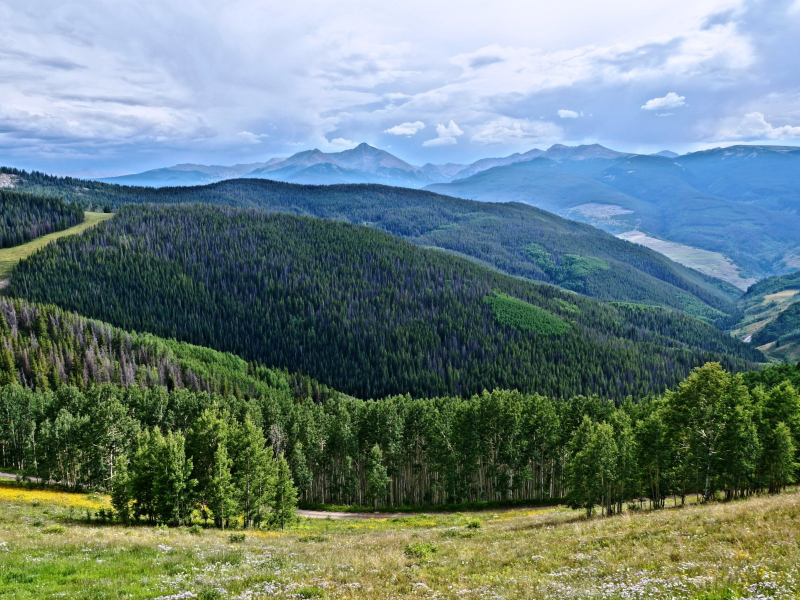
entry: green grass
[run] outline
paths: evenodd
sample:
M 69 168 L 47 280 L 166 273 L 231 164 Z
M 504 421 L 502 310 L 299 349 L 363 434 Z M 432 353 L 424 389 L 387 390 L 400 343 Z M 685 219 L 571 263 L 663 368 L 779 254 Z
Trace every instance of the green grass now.
M 10 483 L 0 485 L 0 598 L 149 599 L 170 597 L 227 598 L 348 598 L 352 599 L 471 598 L 543 599 L 548 598 L 631 598 L 674 599 L 796 598 L 800 592 L 800 493 L 792 493 L 737 502 L 696 505 L 659 511 L 627 512 L 614 518 L 586 520 L 580 511 L 557 508 L 462 515 L 424 515 L 397 519 L 303 520 L 287 531 L 247 531 L 243 541 L 230 542 L 230 533 L 207 528 L 199 535 L 186 528 L 127 527 L 86 521 L 80 508 L 70 514 L 70 508 L 99 502 L 79 493 L 71 500 L 58 491 L 50 501 L 45 491 L 33 492 Z
M 567 333 L 570 329 L 570 325 L 557 316 L 543 309 L 500 292 L 495 292 L 494 295 L 486 296 L 483 300 L 491 306 L 495 320 L 502 325 L 513 327 L 520 330 L 533 332 L 544 335 L 561 335 Z
M 43 236 L 24 244 L 10 248 L 0 249 L 0 280 L 10 277 L 13 269 L 19 261 L 29 256 L 38 250 L 55 240 L 65 236 L 78 234 L 89 228 L 94 226 L 101 222 L 113 217 L 113 213 L 102 213 L 86 212 L 84 222 L 76 226 L 57 232 Z

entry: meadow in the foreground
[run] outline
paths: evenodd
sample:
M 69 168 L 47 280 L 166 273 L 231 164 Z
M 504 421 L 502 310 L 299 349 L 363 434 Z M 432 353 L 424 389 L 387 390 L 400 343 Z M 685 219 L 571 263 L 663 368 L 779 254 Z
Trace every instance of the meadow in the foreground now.
M 800 493 L 792 493 L 737 502 L 692 506 L 585 521 L 581 512 L 559 508 L 465 515 L 436 515 L 374 520 L 304 520 L 286 532 L 247 532 L 243 541 L 217 530 L 173 529 L 81 523 L 87 509 L 95 512 L 106 504 L 105 497 L 28 490 L 9 483 L 0 485 L 0 598 L 250 598 L 685 598 L 722 599 L 745 598 L 796 598 L 800 592 Z

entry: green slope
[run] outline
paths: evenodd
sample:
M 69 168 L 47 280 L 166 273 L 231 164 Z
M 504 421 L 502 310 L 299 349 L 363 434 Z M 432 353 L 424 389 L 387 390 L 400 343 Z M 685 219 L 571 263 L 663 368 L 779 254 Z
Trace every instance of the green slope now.
M 743 320 L 734 327 L 733 335 L 745 340 L 762 349 L 767 355 L 780 360 L 796 361 L 800 359 L 800 271 L 786 275 L 770 277 L 752 286 L 740 300 L 740 305 L 744 314 Z
M 83 209 L 81 205 L 68 203 L 58 198 L 34 196 L 0 189 L 0 248 L 7 248 L 19 245 L 41 236 L 68 228 L 83 221 Z
M 787 148 L 740 146 L 697 153 L 672 159 L 652 156 L 626 156 L 612 159 L 563 160 L 558 162 L 544 158 L 494 168 L 448 184 L 435 184 L 425 188 L 440 193 L 485 201 L 522 201 L 593 224 L 615 233 L 638 229 L 654 237 L 724 254 L 742 268 L 745 276 L 764 276 L 781 273 L 800 266 L 800 217 L 797 213 L 796 202 L 800 189 L 800 150 Z M 595 204 L 615 210 L 602 212 L 591 210 Z
M 85 218 L 82 223 L 56 232 L 47 234 L 20 245 L 12 247 L 0 249 L 0 280 L 4 280 L 10 276 L 13 269 L 19 261 L 29 256 L 41 248 L 52 242 L 65 236 L 78 234 L 87 229 L 114 216 L 110 213 L 101 213 L 85 212 Z
M 613 307 L 545 285 L 510 277 L 463 259 L 421 248 L 375 230 L 327 220 L 196 205 L 166 207 L 124 207 L 114 219 L 78 237 L 61 240 L 19 264 L 12 279 L 10 293 L 37 301 L 50 302 L 128 329 L 142 330 L 234 353 L 268 365 L 300 371 L 339 390 L 363 397 L 380 397 L 394 393 L 428 396 L 448 394 L 467 395 L 494 388 L 513 388 L 561 397 L 582 393 L 618 398 L 647 395 L 677 383 L 694 366 L 716 359 L 737 370 L 763 359 L 760 353 L 717 330 L 679 312 L 626 306 Z M 522 303 L 510 307 L 518 322 L 507 321 L 508 310 L 491 300 L 508 296 Z
M 117 206 L 150 202 L 160 204 L 191 202 L 259 208 L 335 219 L 368 226 L 399 236 L 418 245 L 440 248 L 473 258 L 510 274 L 555 284 L 603 300 L 640 302 L 677 308 L 722 327 L 738 320 L 733 302 L 738 295 L 736 290 L 671 261 L 654 251 L 621 241 L 602 231 L 522 204 L 493 204 L 463 200 L 421 191 L 371 185 L 305 186 L 258 180 L 236 180 L 200 187 L 150 189 L 118 186 L 16 171 L 14 184 L 21 188 L 60 196 L 94 206 L 103 205 Z M 539 256 L 528 251 L 532 243 L 543 249 Z M 584 268 L 588 263 L 600 268 Z

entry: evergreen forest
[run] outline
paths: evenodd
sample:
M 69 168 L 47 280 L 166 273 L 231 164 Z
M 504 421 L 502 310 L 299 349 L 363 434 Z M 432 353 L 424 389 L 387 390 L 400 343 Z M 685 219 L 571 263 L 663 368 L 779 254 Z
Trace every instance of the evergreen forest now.
M 764 359 L 760 352 L 679 311 L 629 303 L 605 304 L 550 286 L 510 277 L 456 256 L 422 248 L 376 230 L 328 220 L 203 205 L 125 206 L 115 218 L 79 236 L 60 240 L 20 263 L 11 281 L 10 295 L 51 304 L 131 330 L 142 331 L 232 353 L 267 366 L 298 371 L 340 391 L 365 399 L 408 393 L 415 397 L 469 396 L 493 389 L 516 389 L 560 398 L 593 393 L 605 398 L 643 397 L 664 392 L 705 362 L 719 361 L 732 371 L 748 370 Z

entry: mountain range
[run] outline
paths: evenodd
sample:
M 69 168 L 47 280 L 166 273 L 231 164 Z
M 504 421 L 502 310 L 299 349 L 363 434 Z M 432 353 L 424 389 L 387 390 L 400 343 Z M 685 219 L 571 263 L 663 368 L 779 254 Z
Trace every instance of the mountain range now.
M 800 267 L 800 217 L 797 212 L 800 195 L 800 148 L 769 146 L 736 146 L 697 152 L 677 157 L 635 155 L 612 155 L 590 146 L 572 148 L 560 156 L 551 150 L 541 156 L 481 171 L 469 177 L 427 186 L 429 190 L 448 195 L 484 201 L 515 201 L 527 203 L 564 216 L 592 224 L 663 252 L 677 261 L 723 279 L 744 290 L 757 279 L 787 272 Z
M 376 183 L 414 188 L 466 178 L 494 167 L 503 166 L 542 157 L 554 160 L 582 160 L 594 158 L 617 158 L 626 155 L 597 145 L 571 147 L 557 144 L 546 150 L 533 149 L 524 153 L 515 153 L 506 157 L 486 158 L 467 164 L 448 163 L 439 165 L 429 163 L 419 167 L 412 165 L 389 153 L 362 142 L 356 148 L 334 153 L 326 153 L 316 149 L 299 152 L 287 158 L 274 158 L 262 163 L 241 164 L 230 166 L 183 164 L 147 171 L 142 173 L 97 179 L 109 183 L 154 187 L 193 185 L 201 185 L 234 178 L 260 178 L 293 183 L 325 185 L 347 183 Z

